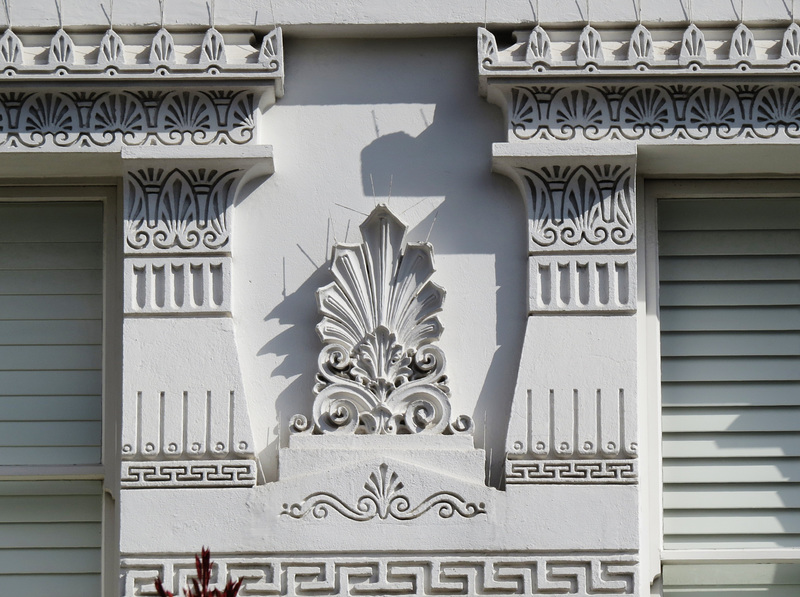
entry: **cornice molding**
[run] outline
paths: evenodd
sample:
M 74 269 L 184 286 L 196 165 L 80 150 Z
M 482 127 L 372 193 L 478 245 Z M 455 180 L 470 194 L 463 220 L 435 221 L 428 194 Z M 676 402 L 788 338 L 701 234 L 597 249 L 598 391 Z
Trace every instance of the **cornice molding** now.
M 678 81 L 674 83 L 645 81 L 610 86 L 599 81 L 595 84 L 543 85 L 501 85 L 490 96 L 493 102 L 500 104 L 507 112 L 509 140 L 621 140 L 658 142 L 667 141 L 723 141 L 735 139 L 754 140 L 794 140 L 800 138 L 800 90 L 796 83 L 747 81 L 726 83 L 703 81 Z
M 204 31 L 172 33 L 162 27 L 156 33 L 137 31 L 121 33 L 109 28 L 104 34 L 76 33 L 71 35 L 61 27 L 49 38 L 40 32 L 18 33 L 9 28 L 0 36 L 0 72 L 8 82 L 58 80 L 60 87 L 66 82 L 87 81 L 125 81 L 126 87 L 133 81 L 165 82 L 210 81 L 247 81 L 249 85 L 273 83 L 277 98 L 283 95 L 283 46 L 281 28 L 276 28 L 251 43 L 251 32 L 221 32 L 212 27 Z
M 500 77 L 609 76 L 694 75 L 701 78 L 710 75 L 747 73 L 765 75 L 790 75 L 800 71 L 800 27 L 794 22 L 781 32 L 773 28 L 751 29 L 741 22 L 735 29 L 716 29 L 704 31 L 692 23 L 685 29 L 649 29 L 640 23 L 632 30 L 598 30 L 588 25 L 580 32 L 553 31 L 551 36 L 542 26 L 514 32 L 514 42 L 501 49 L 494 35 L 486 29 L 478 28 L 479 73 L 484 91 L 487 78 Z

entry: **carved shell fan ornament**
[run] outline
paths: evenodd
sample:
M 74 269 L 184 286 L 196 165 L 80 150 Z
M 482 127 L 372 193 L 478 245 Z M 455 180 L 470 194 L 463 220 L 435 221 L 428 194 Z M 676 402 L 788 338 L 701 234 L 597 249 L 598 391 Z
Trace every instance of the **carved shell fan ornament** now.
M 291 422 L 293 432 L 360 434 L 471 433 L 473 425 L 469 416 L 458 416 L 452 424 L 444 354 L 434 343 L 441 337 L 442 327 L 437 315 L 442 309 L 445 290 L 430 280 L 434 271 L 432 246 L 428 243 L 404 243 L 407 227 L 384 205 L 378 205 L 360 226 L 363 242 L 359 244 L 336 244 L 330 268 L 335 281 L 317 290 L 317 300 L 322 319 L 316 328 L 324 345 L 320 353 L 312 423 L 304 415 L 295 415 Z

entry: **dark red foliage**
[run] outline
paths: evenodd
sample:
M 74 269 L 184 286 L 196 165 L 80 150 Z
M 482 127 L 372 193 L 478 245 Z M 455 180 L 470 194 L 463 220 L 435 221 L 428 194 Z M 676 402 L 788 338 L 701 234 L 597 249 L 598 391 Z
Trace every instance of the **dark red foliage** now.
M 195 557 L 197 575 L 197 579 L 192 579 L 192 586 L 183 589 L 184 597 L 237 597 L 242 581 L 241 579 L 235 582 L 229 579 L 226 584 L 225 588 L 221 593 L 219 589 L 209 589 L 208 585 L 210 584 L 213 563 L 210 559 L 210 551 L 204 547 L 201 550 L 201 555 Z M 159 597 L 175 597 L 174 594 L 164 589 L 161 578 L 155 578 L 155 587 Z

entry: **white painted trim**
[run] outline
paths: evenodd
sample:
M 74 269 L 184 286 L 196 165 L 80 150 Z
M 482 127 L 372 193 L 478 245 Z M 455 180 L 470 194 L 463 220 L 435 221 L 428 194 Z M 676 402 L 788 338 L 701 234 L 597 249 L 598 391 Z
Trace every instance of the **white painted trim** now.
M 761 549 L 751 550 L 715 549 L 713 550 L 666 550 L 662 558 L 662 563 L 666 564 L 729 563 L 800 563 L 800 550 L 792 549 Z
M 660 553 L 663 533 L 662 522 L 662 501 L 661 442 L 653 439 L 661 437 L 660 351 L 657 295 L 658 291 L 657 248 L 655 201 L 648 199 L 650 188 L 644 178 L 640 176 L 637 181 L 638 242 L 637 261 L 644 266 L 638 269 L 639 299 L 637 314 L 638 322 L 639 360 L 638 370 L 641 438 L 647 438 L 640 442 L 640 456 L 643 460 L 641 485 L 642 489 L 642 543 L 645 554 L 642 560 L 647 581 L 651 583 L 661 575 Z

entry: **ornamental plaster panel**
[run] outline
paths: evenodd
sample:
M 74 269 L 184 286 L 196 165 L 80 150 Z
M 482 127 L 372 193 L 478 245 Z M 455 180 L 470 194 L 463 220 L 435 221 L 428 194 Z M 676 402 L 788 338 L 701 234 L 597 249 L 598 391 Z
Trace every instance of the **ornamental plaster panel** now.
M 132 81 L 160 79 L 164 81 L 215 80 L 220 82 L 238 79 L 273 83 L 277 97 L 283 95 L 283 43 L 280 27 L 267 32 L 254 43 L 249 32 L 221 32 L 212 27 L 204 31 L 172 33 L 163 27 L 154 33 L 120 32 L 110 29 L 101 34 L 81 32 L 71 34 L 60 27 L 49 40 L 38 32 L 15 32 L 9 27 L 0 38 L 0 69 L 9 81 L 42 81 L 57 76 L 62 82 L 86 80 L 105 81 L 127 87 Z
M 551 37 L 540 24 L 530 30 L 514 31 L 514 41 L 506 47 L 499 47 L 493 33 L 480 27 L 478 37 L 479 73 L 483 79 L 482 86 L 486 90 L 486 78 L 503 76 L 508 79 L 524 79 L 572 78 L 600 79 L 605 76 L 630 77 L 679 74 L 689 79 L 712 75 L 749 73 L 756 75 L 789 74 L 800 70 L 800 28 L 795 22 L 784 28 L 762 28 L 753 30 L 742 22 L 730 29 L 703 30 L 693 22 L 681 29 L 671 28 L 649 29 L 640 23 L 631 29 L 612 29 L 600 31 L 588 25 L 580 31 L 560 32 Z
M 724 82 L 685 80 L 674 82 L 658 82 L 647 80 L 633 84 L 606 85 L 592 82 L 580 85 L 511 85 L 496 89 L 490 96 L 507 108 L 509 141 L 586 139 L 591 141 L 608 140 L 630 140 L 650 143 L 688 141 L 716 142 L 738 140 L 742 142 L 794 140 L 800 137 L 800 92 L 794 84 L 786 82 L 764 82 L 744 77 Z
M 635 313 L 637 300 L 636 273 L 635 154 L 627 153 L 630 147 L 603 143 L 588 154 L 581 151 L 585 147 L 564 143 L 562 156 L 558 147 L 543 151 L 543 144 L 532 143 L 525 145 L 499 144 L 494 147 L 494 168 L 516 181 L 526 200 L 529 236 L 529 313 L 571 314 L 592 313 Z
M 255 460 L 218 460 L 210 461 L 126 462 L 122 462 L 121 489 L 196 488 L 232 488 L 251 487 L 256 484 L 257 476 Z
M 634 312 L 636 308 L 636 280 L 629 274 L 635 270 L 636 259 L 634 254 L 614 255 L 607 256 L 589 255 L 574 256 L 564 255 L 533 255 L 529 257 L 529 313 L 587 312 Z
M 161 316 L 169 314 L 200 315 L 229 315 L 231 311 L 231 258 L 227 256 L 201 257 L 175 257 L 167 258 L 125 258 L 124 298 L 125 313 L 129 315 L 150 315 Z
M 407 227 L 384 205 L 378 205 L 360 226 L 363 242 L 357 245 L 336 244 L 330 268 L 335 281 L 317 291 L 317 301 L 322 320 L 316 329 L 324 344 L 320 354 L 312 422 L 300 414 L 292 419 L 292 431 L 302 433 L 415 434 L 472 433 L 472 420 L 463 415 L 452 421 L 444 353 L 434 343 L 440 338 L 442 327 L 437 315 L 442 309 L 445 290 L 430 280 L 434 272 L 432 246 L 428 243 L 405 243 Z
M 22 150 L 33 148 L 117 148 L 131 146 L 159 144 L 172 146 L 187 143 L 199 145 L 245 144 L 254 140 L 259 99 L 256 93 L 244 89 L 169 90 L 133 85 L 125 89 L 104 89 L 79 83 L 66 91 L 23 89 L 6 90 L 0 94 L 0 147 Z
M 634 394 L 622 388 L 575 389 L 557 388 L 528 390 L 526 409 L 526 435 L 513 438 L 509 457 L 525 457 L 533 459 L 559 459 L 636 458 L 638 453 L 637 428 L 637 402 Z
M 507 485 L 533 485 L 550 483 L 563 484 L 636 484 L 638 480 L 638 463 L 634 460 L 567 460 L 549 461 L 525 459 L 509 459 L 506 461 L 505 480 Z
M 228 578 L 243 579 L 242 594 L 257 596 L 278 595 L 337 595 L 406 595 L 416 597 L 435 595 L 451 596 L 564 594 L 585 597 L 592 595 L 635 595 L 639 574 L 637 556 L 633 553 L 587 553 L 573 552 L 568 555 L 541 553 L 522 555 L 499 553 L 480 555 L 463 554 L 387 555 L 380 554 L 300 556 L 294 555 L 211 555 L 215 562 L 213 586 L 222 586 Z M 178 591 L 195 572 L 193 559 L 188 556 L 170 556 L 152 557 L 131 555 L 122 557 L 120 590 L 123 597 L 142 597 L 156 594 L 152 583 L 157 575 L 163 578 L 166 590 Z
M 125 253 L 148 253 L 171 252 L 212 253 L 229 251 L 230 229 L 234 196 L 243 171 L 234 169 L 218 170 L 210 167 L 186 168 L 173 168 L 149 167 L 129 172 L 126 181 L 125 210 Z
M 469 502 L 456 492 L 445 490 L 435 491 L 417 503 L 408 498 L 405 484 L 399 474 L 386 463 L 381 463 L 375 471 L 371 472 L 363 487 L 365 492 L 352 502 L 343 499 L 334 493 L 323 491 L 314 492 L 298 502 L 285 504 L 281 514 L 298 520 L 305 517 L 320 519 L 325 518 L 330 514 L 338 514 L 352 521 L 363 522 L 378 518 L 382 520 L 391 519 L 406 521 L 417 519 L 433 510 L 440 518 L 445 519 L 455 516 L 470 518 L 486 513 L 486 506 L 484 502 Z
M 246 404 L 239 392 L 209 391 L 194 389 L 183 391 L 137 391 L 130 399 L 126 396 L 123 402 L 122 458 L 128 460 L 235 458 L 250 457 L 254 451 Z
M 636 247 L 635 230 L 635 194 L 634 190 L 635 168 L 634 156 L 602 155 L 583 156 L 565 155 L 536 155 L 534 148 L 527 160 L 495 157 L 495 166 L 516 180 L 524 192 L 528 209 L 530 242 L 529 249 L 531 254 L 545 253 L 634 252 Z

